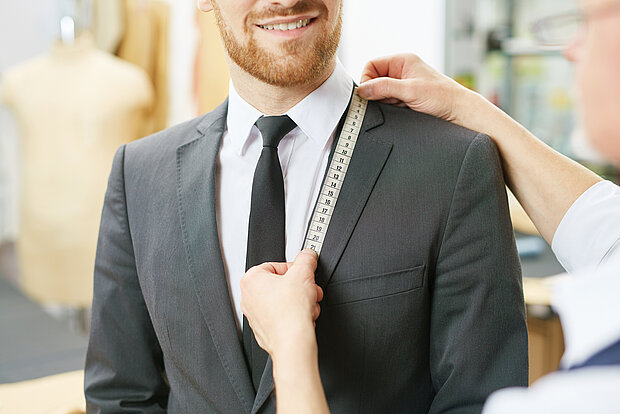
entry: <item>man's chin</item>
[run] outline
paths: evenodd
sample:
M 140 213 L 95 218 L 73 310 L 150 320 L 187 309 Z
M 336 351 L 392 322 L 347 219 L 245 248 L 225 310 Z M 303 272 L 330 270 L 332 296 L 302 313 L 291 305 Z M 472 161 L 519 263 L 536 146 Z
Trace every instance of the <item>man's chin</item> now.
M 341 21 L 339 21 L 337 28 L 330 33 L 322 33 L 314 37 L 305 35 L 297 39 L 280 39 L 267 41 L 260 36 L 253 37 L 245 44 L 236 41 L 232 34 L 225 31 L 223 32 L 226 48 L 230 57 L 240 68 L 253 77 L 270 85 L 286 88 L 303 86 L 316 83 L 318 79 L 323 79 L 330 66 L 334 61 L 340 37 Z
M 240 68 L 253 77 L 267 84 L 285 88 L 302 86 L 315 82 L 323 73 L 334 59 L 335 55 L 329 57 L 325 56 L 319 56 L 310 52 L 315 49 L 310 46 L 304 48 L 291 43 L 284 47 L 279 47 L 275 50 L 259 49 L 257 45 L 253 45 L 243 53 L 229 55 Z
M 278 64 L 272 65 L 266 70 L 260 70 L 266 68 L 257 68 L 253 70 L 246 71 L 252 76 L 272 86 L 287 88 L 298 87 L 312 83 L 316 78 L 317 74 L 312 71 L 308 71 L 307 67 L 303 66 L 298 63 L 291 65 L 285 65 L 281 60 Z

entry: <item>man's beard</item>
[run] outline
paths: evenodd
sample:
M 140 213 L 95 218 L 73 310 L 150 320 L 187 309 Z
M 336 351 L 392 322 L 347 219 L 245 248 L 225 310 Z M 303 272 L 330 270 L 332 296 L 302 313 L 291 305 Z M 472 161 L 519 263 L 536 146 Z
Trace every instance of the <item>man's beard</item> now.
M 233 61 L 242 69 L 254 77 L 268 84 L 281 87 L 291 87 L 303 85 L 322 75 L 336 54 L 340 39 L 342 26 L 342 2 L 338 11 L 338 15 L 335 27 L 331 30 L 324 31 L 309 45 L 301 40 L 289 40 L 282 45 L 283 52 L 281 56 L 259 47 L 251 32 L 251 28 L 245 27 L 245 33 L 250 35 L 245 45 L 239 42 L 223 20 L 220 10 L 215 1 L 212 1 L 218 27 L 228 54 Z M 321 19 L 327 18 L 327 8 L 323 3 L 312 0 L 300 0 L 293 8 L 272 7 L 259 13 L 251 13 L 248 17 L 248 21 L 254 22 L 273 17 L 298 15 L 311 11 L 319 10 Z M 316 20 L 314 24 L 320 23 Z

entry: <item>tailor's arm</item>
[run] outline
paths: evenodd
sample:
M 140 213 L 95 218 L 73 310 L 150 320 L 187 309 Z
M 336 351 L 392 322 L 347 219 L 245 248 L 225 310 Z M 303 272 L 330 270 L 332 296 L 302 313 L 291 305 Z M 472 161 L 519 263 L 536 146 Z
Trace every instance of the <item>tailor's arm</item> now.
M 318 351 L 315 330 L 315 321 L 321 312 L 318 302 L 322 301 L 323 291 L 314 283 L 314 274 L 317 264 L 317 254 L 311 250 L 303 250 L 292 263 L 266 263 L 250 269 L 241 280 L 241 307 L 256 337 L 258 344 L 269 353 L 273 361 L 273 370 L 276 393 L 276 405 L 278 414 L 306 413 L 327 414 L 329 412 L 318 369 Z
M 414 54 L 406 54 L 376 59 L 366 65 L 358 92 L 364 98 L 409 106 L 414 110 L 432 115 L 485 134 L 494 139 L 501 155 L 506 182 L 547 242 L 551 243 L 556 230 L 568 209 L 585 191 L 602 179 L 586 168 L 555 151 L 494 105 L 478 94 L 460 85 L 448 77 L 434 70 Z

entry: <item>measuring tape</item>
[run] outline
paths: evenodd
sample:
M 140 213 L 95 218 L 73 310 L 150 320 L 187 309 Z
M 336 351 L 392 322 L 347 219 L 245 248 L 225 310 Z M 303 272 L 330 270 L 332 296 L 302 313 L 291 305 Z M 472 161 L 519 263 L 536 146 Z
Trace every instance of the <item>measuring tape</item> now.
M 366 111 L 368 102 L 359 96 L 356 87 L 353 93 L 352 101 L 349 108 L 342 131 L 339 137 L 328 171 L 321 189 L 304 244 L 304 249 L 309 248 L 320 254 L 334 209 L 336 205 L 353 153 L 359 135 Z

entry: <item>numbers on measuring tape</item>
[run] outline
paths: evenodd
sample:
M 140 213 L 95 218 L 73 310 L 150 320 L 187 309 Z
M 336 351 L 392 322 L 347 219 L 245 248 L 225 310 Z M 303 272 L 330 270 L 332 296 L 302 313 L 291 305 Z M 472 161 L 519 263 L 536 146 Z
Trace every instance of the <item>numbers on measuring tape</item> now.
M 361 128 L 367 108 L 367 101 L 359 97 L 355 88 L 352 101 L 348 110 L 344 125 L 340 135 L 323 184 L 319 196 L 305 240 L 304 248 L 310 248 L 320 254 L 333 212 L 339 196 Z

